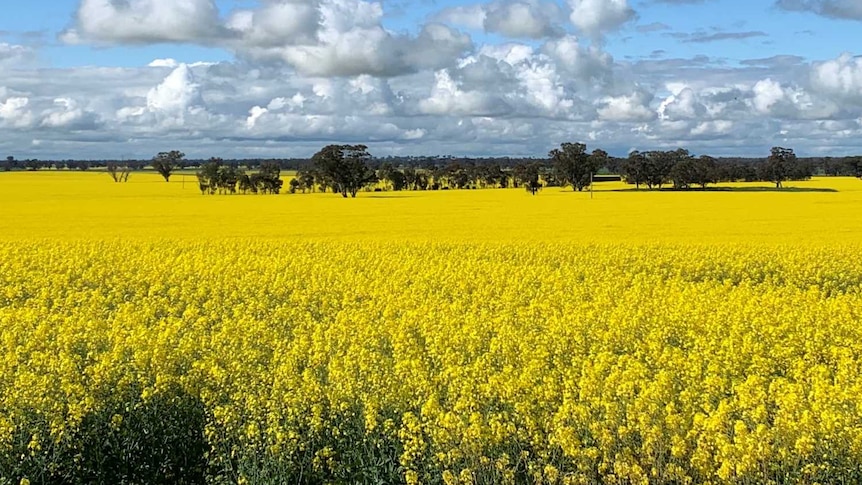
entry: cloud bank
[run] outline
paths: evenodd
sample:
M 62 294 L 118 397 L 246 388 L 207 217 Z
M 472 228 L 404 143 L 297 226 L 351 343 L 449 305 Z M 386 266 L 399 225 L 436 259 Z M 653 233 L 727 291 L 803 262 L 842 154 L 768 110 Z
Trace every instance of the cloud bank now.
M 621 156 L 631 149 L 688 147 L 695 153 L 752 155 L 766 152 L 772 145 L 790 145 L 807 154 L 850 152 L 862 141 L 862 60 L 849 53 L 815 62 L 791 55 L 741 60 L 734 65 L 704 55 L 669 59 L 664 51 L 639 59 L 615 59 L 605 48 L 605 40 L 621 28 L 674 36 L 682 43 L 708 43 L 762 37 L 761 31 L 676 33 L 663 23 L 633 25 L 638 16 L 627 0 L 569 0 L 566 4 L 540 0 L 496 0 L 441 10 L 411 31 L 387 30 L 383 3 L 356 0 L 265 0 L 253 7 L 221 12 L 210 0 L 82 0 L 62 40 L 99 46 L 189 44 L 221 48 L 233 53 L 232 61 L 184 63 L 166 54 L 134 68 L 44 68 L 33 64 L 39 53 L 30 47 L 0 42 L 0 150 L 12 155 L 60 158 L 148 157 L 167 149 L 181 149 L 191 156 L 269 157 L 308 156 L 327 143 L 360 142 L 369 144 L 375 154 L 543 155 L 559 142 L 581 140 Z M 853 16 L 852 3 L 781 0 L 782 8 Z

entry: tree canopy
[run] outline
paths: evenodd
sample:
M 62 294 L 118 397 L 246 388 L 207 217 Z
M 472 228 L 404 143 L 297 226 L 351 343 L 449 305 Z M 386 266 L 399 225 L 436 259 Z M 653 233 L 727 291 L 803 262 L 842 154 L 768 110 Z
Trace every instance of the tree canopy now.
M 595 165 L 601 155 L 593 156 L 589 155 L 586 150 L 586 145 L 582 143 L 570 143 L 562 143 L 560 149 L 554 149 L 549 152 L 549 156 L 560 185 L 571 185 L 575 191 L 581 191 L 590 185 L 592 177 L 600 167 Z M 601 151 L 607 158 L 606 152 Z
M 173 171 L 180 166 L 185 154 L 179 151 L 174 150 L 169 152 L 160 152 L 152 159 L 152 167 L 168 182 Z
M 368 166 L 371 158 L 366 145 L 328 145 L 314 155 L 312 159 L 315 169 L 326 184 L 332 187 L 344 197 L 356 197 L 357 192 L 364 187 L 378 181 L 375 172 Z

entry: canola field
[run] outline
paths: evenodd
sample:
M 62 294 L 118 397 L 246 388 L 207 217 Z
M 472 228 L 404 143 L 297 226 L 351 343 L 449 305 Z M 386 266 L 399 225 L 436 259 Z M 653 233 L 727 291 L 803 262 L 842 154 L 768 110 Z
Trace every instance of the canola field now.
M 0 483 L 158 483 L 661 484 L 860 483 L 862 469 L 862 180 L 825 178 L 789 184 L 794 190 L 776 192 L 743 183 L 714 192 L 635 192 L 620 184 L 601 185 L 594 195 L 548 188 L 534 197 L 521 190 L 362 193 L 354 201 L 330 194 L 201 196 L 192 178 L 160 182 L 154 175 L 134 173 L 128 184 L 115 184 L 103 173 L 0 173 Z

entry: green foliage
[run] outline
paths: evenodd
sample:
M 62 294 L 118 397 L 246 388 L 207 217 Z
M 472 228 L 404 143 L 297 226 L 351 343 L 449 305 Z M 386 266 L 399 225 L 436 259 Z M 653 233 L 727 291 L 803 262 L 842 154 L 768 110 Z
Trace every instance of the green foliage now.
M 161 152 L 154 157 L 151 164 L 154 169 L 168 182 L 173 171 L 180 167 L 185 154 L 179 151 L 174 150 L 169 152 Z
M 298 170 L 294 178 L 290 182 L 290 193 L 300 192 L 304 193 L 307 191 L 314 191 L 315 183 L 315 176 L 313 172 L 309 170 Z
M 522 186 L 529 192 L 534 195 L 543 187 L 540 181 L 540 167 L 538 163 L 532 163 L 527 165 L 523 164 L 516 165 L 513 170 L 513 184 L 517 187 Z
M 221 158 L 211 158 L 197 173 L 199 185 L 202 194 L 234 194 L 238 191 L 244 194 L 248 192 L 266 194 L 278 194 L 284 183 L 280 178 L 280 168 L 278 164 L 273 162 L 265 162 L 260 165 L 259 172 L 249 176 L 235 164 L 225 164 Z
M 592 176 L 596 173 L 599 167 L 595 165 L 600 156 L 594 157 L 586 153 L 586 145 L 581 143 L 562 143 L 560 149 L 555 149 L 549 152 L 556 176 L 561 185 L 572 185 L 573 189 L 577 191 L 581 191 L 590 185 Z
M 698 169 L 696 160 L 686 151 L 678 151 L 673 153 L 676 155 L 674 163 L 670 171 L 669 177 L 673 182 L 675 188 L 680 189 L 689 189 L 696 181 L 698 177 L 697 173 Z
M 641 184 L 645 184 L 646 180 L 646 155 L 639 151 L 636 150 L 631 152 L 621 166 L 621 174 L 626 183 L 633 184 L 639 189 Z
M 206 456 L 209 449 L 204 433 L 206 418 L 204 405 L 200 400 L 177 388 L 170 389 L 143 399 L 139 388 L 134 387 L 119 392 L 115 391 L 106 396 L 103 406 L 86 414 L 74 431 L 57 442 L 34 448 L 31 443 L 33 431 L 47 437 L 48 424 L 38 415 L 31 416 L 29 427 L 19 429 L 12 450 L 0 456 L 0 476 L 17 478 L 14 482 L 26 478 L 31 484 L 52 483 L 75 485 L 94 484 L 112 485 L 117 484 L 206 484 L 207 467 Z
M 321 180 L 321 185 L 332 187 L 346 199 L 349 193 L 354 198 L 359 190 L 377 181 L 377 176 L 368 164 L 371 158 L 366 145 L 330 145 L 325 147 L 313 156 L 312 160 Z
M 386 162 L 379 167 L 376 173 L 379 180 L 385 183 L 388 187 L 396 191 L 400 191 L 404 189 L 406 185 L 406 178 L 404 174 L 390 163 Z
M 760 167 L 760 177 L 762 180 L 769 181 L 776 184 L 776 188 L 781 188 L 786 180 L 808 180 L 813 174 L 813 168 L 807 163 L 800 162 L 792 149 L 780 147 L 772 147 L 770 155 Z
M 676 151 L 650 151 L 645 154 L 645 163 L 644 167 L 645 182 L 649 189 L 660 188 L 670 181 L 671 172 L 676 161 L 689 156 L 687 150 L 681 149 Z
M 862 157 L 852 157 L 848 163 L 849 167 L 855 177 L 862 178 Z

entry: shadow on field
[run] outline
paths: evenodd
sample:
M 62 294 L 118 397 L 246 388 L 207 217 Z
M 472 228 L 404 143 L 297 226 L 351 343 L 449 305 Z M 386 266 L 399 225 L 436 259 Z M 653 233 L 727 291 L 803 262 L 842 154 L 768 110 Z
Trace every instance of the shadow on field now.
M 409 198 L 413 198 L 416 196 L 410 195 L 396 195 L 392 194 L 394 195 L 367 195 L 362 198 L 379 199 L 398 199 Z
M 765 187 L 709 187 L 705 188 L 698 188 L 682 189 L 670 188 L 652 189 L 640 188 L 612 189 L 611 192 L 712 192 L 728 192 L 747 193 L 766 192 L 789 193 L 835 193 L 840 192 L 836 189 L 826 188 L 783 187 L 785 188 Z
M 204 432 L 206 413 L 203 403 L 197 398 L 176 387 L 161 391 L 145 400 L 141 398 L 140 387 L 132 387 L 109 394 L 104 404 L 84 415 L 82 421 L 59 442 L 46 442 L 44 448 L 29 449 L 27 442 L 42 420 L 36 419 L 21 429 L 23 435 L 9 453 L 0 453 L 0 476 L 26 477 L 33 483 L 80 485 L 203 485 L 206 481 L 207 464 L 206 454 L 209 449 Z

